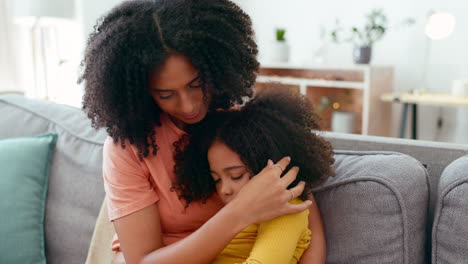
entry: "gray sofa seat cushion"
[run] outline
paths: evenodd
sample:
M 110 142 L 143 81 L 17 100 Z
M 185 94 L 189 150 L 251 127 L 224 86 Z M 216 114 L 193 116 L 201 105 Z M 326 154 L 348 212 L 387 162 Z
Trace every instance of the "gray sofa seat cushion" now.
M 57 142 L 49 179 L 49 188 L 46 206 L 45 228 L 46 238 L 46 251 L 48 263 L 84 263 L 85 261 L 94 226 L 104 195 L 102 179 L 102 144 L 107 135 L 104 130 L 97 131 L 91 127 L 90 122 L 81 109 L 53 103 L 28 99 L 19 95 L 0 95 L 0 139 L 35 135 L 53 132 L 58 134 Z
M 466 263 L 468 259 L 468 156 L 464 156 L 451 163 L 443 172 L 441 176 L 438 191 L 438 200 L 436 206 L 432 237 L 432 263 Z
M 423 263 L 424 257 L 426 218 L 429 197 L 427 173 L 422 164 L 410 156 L 393 152 L 336 151 L 336 158 L 335 169 L 338 175 L 331 179 L 314 191 L 317 202 L 320 209 L 325 227 L 327 243 L 327 263 Z

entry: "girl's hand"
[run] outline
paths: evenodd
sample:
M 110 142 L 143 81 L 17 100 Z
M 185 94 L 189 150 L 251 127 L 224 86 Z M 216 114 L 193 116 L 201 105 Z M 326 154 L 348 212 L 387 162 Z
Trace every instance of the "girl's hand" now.
M 267 221 L 282 215 L 297 213 L 307 209 L 313 202 L 307 201 L 301 204 L 291 204 L 289 201 L 299 196 L 304 190 L 305 183 L 301 182 L 295 187 L 288 190 L 286 189 L 296 178 L 299 168 L 294 166 L 282 177 L 283 168 L 286 168 L 290 162 L 290 157 L 285 157 L 275 164 L 269 160 L 267 165 L 260 173 L 255 176 L 245 185 L 231 202 L 226 206 L 232 206 L 238 213 L 240 221 L 244 221 L 243 225 L 247 226 L 251 224 Z

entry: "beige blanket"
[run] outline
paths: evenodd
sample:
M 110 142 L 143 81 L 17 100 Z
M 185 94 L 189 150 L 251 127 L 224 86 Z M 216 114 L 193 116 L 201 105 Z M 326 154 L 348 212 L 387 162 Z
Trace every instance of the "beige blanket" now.
M 111 250 L 111 245 L 115 232 L 113 225 L 109 220 L 107 210 L 105 199 L 101 207 L 96 223 L 91 242 L 86 261 L 86 264 L 110 264 L 115 256 L 115 252 Z

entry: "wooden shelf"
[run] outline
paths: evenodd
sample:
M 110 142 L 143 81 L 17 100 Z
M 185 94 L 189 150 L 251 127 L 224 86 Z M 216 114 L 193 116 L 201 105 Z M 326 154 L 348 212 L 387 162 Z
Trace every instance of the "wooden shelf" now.
M 381 104 L 380 98 L 382 94 L 391 92 L 393 88 L 393 69 L 389 67 L 363 66 L 358 66 L 342 68 L 336 67 L 300 67 L 284 65 L 262 65 L 257 78 L 256 90 L 266 89 L 272 87 L 271 83 L 281 84 L 290 88 L 308 97 L 313 103 L 323 122 L 323 126 L 325 130 L 331 130 L 331 117 L 333 111 L 338 111 L 353 112 L 357 115 L 354 133 L 367 135 L 390 136 L 391 104 Z M 337 103 L 335 106 L 339 105 L 338 110 L 331 107 L 324 109 L 318 109 L 322 99 L 325 96 L 332 99 L 333 103 Z
M 257 81 L 265 83 L 270 82 L 274 82 L 282 84 L 297 85 L 302 87 L 311 86 L 315 86 L 335 88 L 341 88 L 360 89 L 364 89 L 365 85 L 361 82 L 338 81 L 328 80 L 317 79 L 297 78 L 291 77 L 269 76 L 258 76 Z
M 319 104 L 320 105 L 322 97 L 325 96 L 329 98 L 335 98 L 333 103 L 337 103 L 339 106 L 339 111 L 346 112 L 352 112 L 356 114 L 357 119 L 355 120 L 355 124 L 353 134 L 362 134 L 362 122 L 363 100 L 363 91 L 345 88 L 336 88 L 332 89 L 323 87 L 308 87 L 306 95 L 311 101 L 315 107 L 316 112 L 319 114 L 322 119 L 322 128 L 328 131 L 331 131 L 332 114 L 335 110 L 331 107 L 322 110 L 318 109 Z

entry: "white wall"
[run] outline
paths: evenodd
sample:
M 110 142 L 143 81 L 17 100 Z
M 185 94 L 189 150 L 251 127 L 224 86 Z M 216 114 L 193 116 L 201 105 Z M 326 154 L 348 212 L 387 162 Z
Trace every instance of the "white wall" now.
M 354 1 L 332 0 L 325 1 L 303 0 L 237 0 L 236 2 L 251 16 L 257 36 L 260 53 L 260 60 L 265 61 L 269 44 L 274 38 L 274 28 L 284 26 L 287 30 L 286 37 L 291 47 L 291 63 L 313 63 L 313 53 L 321 44 L 319 36 L 320 24 L 329 29 L 333 26 L 335 19 L 339 18 L 344 25 L 362 25 L 364 21 L 364 14 L 368 12 L 373 8 L 383 8 L 389 18 L 390 24 L 394 24 L 407 17 L 414 17 L 418 23 L 409 28 L 391 31 L 379 42 L 374 46 L 372 64 L 385 65 L 391 65 L 395 67 L 395 91 L 408 91 L 421 86 L 425 39 L 423 28 L 428 10 L 432 9 L 450 12 L 457 18 L 457 24 L 455 30 L 451 36 L 446 39 L 432 42 L 427 78 L 427 90 L 433 92 L 450 92 L 452 79 L 468 79 L 468 28 L 468 0 L 395 0 L 391 1 L 377 0 L 358 0 Z M 460 138 L 464 133 L 468 134 L 468 123 L 459 121 L 464 118 L 468 119 L 463 113 L 459 113 L 457 118 L 456 108 L 420 107 L 419 124 L 419 139 L 463 142 Z M 352 63 L 351 51 L 352 47 L 350 43 L 340 44 L 327 43 L 326 64 L 339 65 Z M 443 114 L 444 126 L 439 132 L 436 128 L 436 122 L 438 113 Z M 393 134 L 397 135 L 399 115 L 398 110 L 395 117 Z
M 88 35 L 93 32 L 93 28 L 96 23 L 97 19 L 103 15 L 111 10 L 114 6 L 124 1 L 122 0 L 98 0 L 100 1 L 92 0 L 76 0 L 79 2 L 81 13 L 81 18 L 83 22 L 84 27 L 85 39 L 87 39 Z
M 50 100 L 73 105 L 80 106 L 83 93 L 81 87 L 76 84 L 78 68 L 82 57 L 80 53 L 83 45 L 81 24 L 76 20 L 78 12 L 75 6 L 77 0 L 38 0 L 32 1 L 0 0 L 0 92 L 8 91 L 21 92 L 27 96 L 39 99 L 47 98 Z M 34 45 L 33 39 L 37 40 Z M 35 24 L 37 29 L 33 30 Z
M 15 39 L 14 31 L 14 27 L 11 21 L 11 15 L 8 11 L 10 10 L 11 6 L 10 1 L 4 0 L 0 0 L 0 92 L 9 92 L 16 91 L 21 92 L 21 90 L 17 84 L 17 74 L 16 72 L 17 64 L 13 55 L 15 52 L 14 37 Z
M 392 1 L 376 0 L 358 0 L 354 1 L 332 0 L 326 1 L 304 0 L 234 0 L 251 16 L 257 36 L 260 52 L 260 61 L 265 60 L 270 41 L 274 39 L 274 28 L 279 27 L 287 28 L 287 39 L 291 47 L 291 61 L 295 63 L 313 63 L 313 53 L 321 44 L 319 37 L 320 25 L 330 29 L 337 17 L 346 25 L 363 25 L 364 14 L 375 8 L 383 8 L 392 25 L 407 17 L 414 17 L 418 23 L 411 27 L 390 31 L 383 39 L 374 46 L 372 64 L 395 66 L 395 90 L 408 91 L 422 85 L 422 71 L 424 60 L 424 47 L 426 39 L 423 33 L 424 22 L 429 9 L 451 12 L 457 18 L 457 25 L 453 34 L 448 39 L 432 42 L 427 78 L 427 90 L 434 92 L 450 92 L 451 81 L 455 79 L 468 79 L 468 41 L 468 34 L 464 33 L 468 30 L 468 0 L 396 0 Z M 419 139 L 463 142 L 460 135 L 468 134 L 468 122 L 459 122 L 466 116 L 455 108 L 424 107 L 420 108 L 419 125 Z M 86 40 L 99 17 L 123 0 L 78 0 Z M 326 64 L 339 65 L 352 63 L 351 44 L 335 44 L 328 42 L 326 46 Z M 399 116 L 399 107 L 395 107 L 393 135 L 397 136 Z M 443 116 L 444 125 L 441 130 L 437 130 L 437 115 Z

